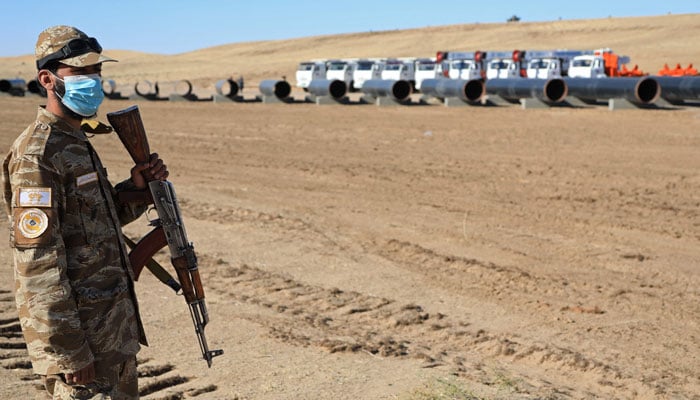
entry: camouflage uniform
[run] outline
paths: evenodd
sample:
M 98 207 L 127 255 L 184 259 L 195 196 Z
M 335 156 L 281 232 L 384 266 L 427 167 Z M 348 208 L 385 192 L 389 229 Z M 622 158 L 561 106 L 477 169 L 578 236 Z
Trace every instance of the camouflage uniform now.
M 122 205 L 116 201 L 117 192 L 136 189 L 131 180 L 126 180 L 113 187 L 108 180 L 106 171 L 84 132 L 73 128 L 65 121 L 40 106 L 36 120 L 15 141 L 3 164 L 4 198 L 11 226 L 10 243 L 14 253 L 15 297 L 22 329 L 35 373 L 43 376 L 46 388 L 54 399 L 73 398 L 138 398 L 135 355 L 146 341 L 138 310 L 133 283 L 133 277 L 122 236 L 121 226 L 134 220 L 145 211 L 146 206 Z M 80 370 L 93 362 L 97 378 L 88 386 L 68 385 L 62 375 Z

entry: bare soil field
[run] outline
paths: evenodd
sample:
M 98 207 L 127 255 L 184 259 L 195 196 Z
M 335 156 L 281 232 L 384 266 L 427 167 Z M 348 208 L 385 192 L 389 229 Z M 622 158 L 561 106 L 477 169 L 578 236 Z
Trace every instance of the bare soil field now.
M 202 362 L 186 303 L 145 271 L 136 285 L 150 345 L 138 355 L 143 399 L 700 399 L 700 108 L 610 111 L 605 107 L 524 110 L 518 107 L 476 107 L 340 105 L 130 101 L 107 100 L 100 115 L 138 103 L 153 149 L 167 162 L 182 207 L 188 234 L 198 253 L 211 319 L 207 329 L 210 348 L 225 350 L 210 369 Z M 521 28 L 541 47 L 583 47 L 595 42 L 631 56 L 652 54 L 655 44 L 669 62 L 700 61 L 698 41 L 669 42 L 667 36 L 683 28 L 698 38 L 700 21 L 697 15 L 513 25 L 505 24 L 431 28 L 406 33 L 425 36 L 425 47 L 466 49 L 470 43 L 441 42 L 440 35 L 449 30 L 503 32 L 502 48 L 522 47 L 514 32 Z M 26 355 L 14 304 L 10 248 L 0 249 L 0 399 L 32 398 L 39 382 Z M 374 56 L 385 36 L 389 51 L 409 50 L 408 43 L 399 44 L 400 31 L 231 46 L 171 57 L 185 69 L 188 58 L 209 60 L 207 51 L 239 57 L 242 52 L 265 46 L 291 47 L 288 52 L 251 54 L 267 73 L 292 75 L 295 63 L 305 58 L 333 56 L 328 48 L 314 53 L 305 47 L 324 40 L 344 52 L 348 42 Z M 0 148 L 5 152 L 18 134 L 33 120 L 40 97 L 0 97 Z M 132 162 L 115 135 L 99 135 L 92 138 L 114 182 L 126 176 Z M 180 71 L 150 60 L 167 56 L 128 54 L 153 78 L 214 77 L 208 66 Z M 139 238 L 149 230 L 145 216 L 125 228 L 130 237 Z M 129 58 L 105 67 L 105 75 L 131 74 Z M 578 43 L 555 45 L 556 30 L 576 32 Z M 1 71 L 15 67 L 13 59 L 0 59 Z M 235 71 L 251 72 L 255 63 L 249 60 Z M 650 56 L 642 69 L 660 68 Z M 168 265 L 167 255 L 161 251 L 158 260 Z M 7 244 L 6 228 L 0 237 Z

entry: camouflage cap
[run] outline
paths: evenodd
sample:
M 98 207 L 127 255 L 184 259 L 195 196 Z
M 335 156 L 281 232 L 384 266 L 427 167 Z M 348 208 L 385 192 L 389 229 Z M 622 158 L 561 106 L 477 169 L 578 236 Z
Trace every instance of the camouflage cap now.
M 38 68 L 43 68 L 39 61 L 49 56 L 59 53 L 68 45 L 68 43 L 76 39 L 80 39 L 88 43 L 98 43 L 95 39 L 89 37 L 83 32 L 75 27 L 61 25 L 48 28 L 40 33 L 36 45 L 35 52 Z M 100 45 L 92 46 L 88 45 L 81 51 L 77 51 L 78 55 L 71 57 L 65 56 L 54 59 L 66 65 L 80 67 L 88 66 L 109 61 L 117 61 L 115 59 L 102 55 Z M 70 51 L 66 54 L 70 55 Z

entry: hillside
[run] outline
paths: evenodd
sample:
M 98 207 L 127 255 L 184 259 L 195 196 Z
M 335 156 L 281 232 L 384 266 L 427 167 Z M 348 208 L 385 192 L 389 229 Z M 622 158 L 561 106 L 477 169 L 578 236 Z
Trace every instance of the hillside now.
M 201 85 L 206 85 L 223 78 L 243 74 L 251 83 L 261 79 L 287 77 L 292 80 L 298 61 L 317 58 L 433 56 L 437 50 L 458 50 L 565 49 L 586 49 L 609 47 L 621 54 L 630 56 L 633 64 L 637 64 L 645 72 L 656 73 L 665 63 L 700 64 L 700 45 L 696 41 L 684 39 L 700 37 L 700 14 L 686 14 L 649 17 L 559 21 L 452 25 L 416 29 L 319 36 L 287 40 L 251 42 L 223 45 L 175 55 L 162 55 L 120 50 L 105 52 L 121 60 L 118 64 L 110 65 L 105 69 L 105 76 L 120 81 L 134 82 L 143 79 L 158 80 L 189 79 Z M 34 73 L 32 55 L 0 59 L 0 77 L 21 77 L 28 80 Z

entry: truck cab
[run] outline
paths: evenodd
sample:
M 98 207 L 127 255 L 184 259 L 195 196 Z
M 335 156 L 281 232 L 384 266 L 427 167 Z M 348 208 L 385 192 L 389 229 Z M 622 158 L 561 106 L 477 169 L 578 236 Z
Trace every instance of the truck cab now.
M 410 60 L 389 59 L 384 62 L 381 73 L 381 79 L 388 80 L 404 80 L 410 82 L 413 88 L 415 88 L 415 69 L 414 62 Z
M 570 77 L 594 78 L 613 77 L 626 76 L 625 73 L 626 68 L 621 68 L 631 60 L 626 56 L 619 56 L 608 48 L 594 50 L 593 54 L 581 55 L 573 58 L 571 67 L 569 73 Z
M 381 79 L 382 64 L 380 62 L 373 60 L 358 60 L 354 62 L 353 75 L 353 88 L 350 90 L 356 90 L 361 89 L 365 81 L 373 79 Z
M 569 77 L 591 78 L 595 77 L 596 78 L 605 76 L 604 69 L 604 63 L 602 58 L 591 55 L 577 57 L 572 61 L 572 65 L 569 72 Z
M 487 79 L 499 79 L 518 78 L 520 74 L 518 66 L 511 58 L 499 58 L 490 60 L 487 64 L 487 68 L 486 75 Z
M 423 80 L 428 79 L 435 79 L 441 76 L 441 66 L 435 59 L 431 58 L 423 58 L 415 60 L 415 88 L 419 91 Z
M 562 60 L 555 58 L 536 58 L 528 61 L 527 72 L 527 77 L 533 79 L 544 79 L 559 78 L 566 74 L 566 70 L 562 70 Z
M 339 80 L 344 82 L 349 90 L 354 91 L 354 75 L 353 77 L 354 65 L 348 61 L 340 60 L 332 60 L 327 62 L 326 76 L 325 79 L 332 80 Z
M 465 80 L 482 79 L 483 76 L 482 71 L 481 64 L 472 59 L 454 59 L 449 61 L 449 78 L 454 79 L 461 79 Z
M 305 90 L 306 92 L 311 81 L 315 79 L 326 79 L 326 66 L 325 62 L 319 61 L 308 61 L 299 63 L 295 76 L 296 80 L 296 86 Z

